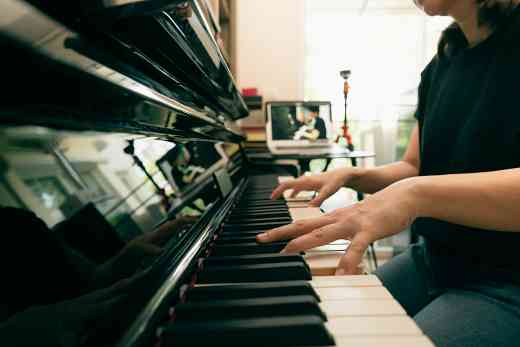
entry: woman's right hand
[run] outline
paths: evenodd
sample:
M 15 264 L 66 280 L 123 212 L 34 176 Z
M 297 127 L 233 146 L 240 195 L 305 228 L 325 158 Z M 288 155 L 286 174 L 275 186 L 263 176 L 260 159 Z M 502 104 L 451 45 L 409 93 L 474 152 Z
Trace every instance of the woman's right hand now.
M 346 186 L 358 177 L 359 172 L 358 169 L 352 168 L 341 168 L 317 175 L 309 176 L 303 176 L 297 179 L 281 183 L 272 193 L 271 198 L 274 200 L 282 197 L 284 192 L 290 189 L 292 189 L 291 197 L 294 197 L 302 191 L 315 191 L 319 193 L 309 204 L 312 206 L 319 206 L 328 198 L 335 193 L 341 188 Z

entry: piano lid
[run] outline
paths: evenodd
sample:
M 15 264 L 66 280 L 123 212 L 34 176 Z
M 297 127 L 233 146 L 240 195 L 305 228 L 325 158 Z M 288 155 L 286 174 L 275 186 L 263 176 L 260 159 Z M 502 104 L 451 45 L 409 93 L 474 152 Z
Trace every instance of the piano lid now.
M 57 7 L 55 1 L 29 1 L 49 15 L 83 35 L 104 42 L 103 50 L 117 51 L 124 47 L 123 60 L 132 60 L 131 64 L 137 67 L 155 80 L 163 80 L 167 88 L 175 88 L 179 83 L 200 96 L 206 106 L 227 119 L 238 119 L 248 116 L 247 107 L 236 87 L 235 83 L 227 63 L 215 39 L 215 32 L 210 24 L 209 11 L 204 0 L 180 1 L 151 0 L 147 1 L 86 1 L 61 2 Z
M 138 65 L 131 65 L 139 54 L 134 54 L 131 59 L 120 59 L 124 50 L 120 46 L 110 50 L 99 41 L 77 33 L 48 17 L 32 6 L 18 0 L 5 0 L 0 5 L 0 46 L 3 53 L 1 69 L 4 84 L 9 86 L 3 94 L 0 113 L 3 122 L 11 124 L 32 124 L 65 129 L 135 133 L 180 141 L 197 140 L 240 142 L 244 137 L 225 126 L 223 118 L 203 100 L 201 96 L 179 80 L 172 79 L 170 85 L 165 85 L 164 80 L 153 78 Z

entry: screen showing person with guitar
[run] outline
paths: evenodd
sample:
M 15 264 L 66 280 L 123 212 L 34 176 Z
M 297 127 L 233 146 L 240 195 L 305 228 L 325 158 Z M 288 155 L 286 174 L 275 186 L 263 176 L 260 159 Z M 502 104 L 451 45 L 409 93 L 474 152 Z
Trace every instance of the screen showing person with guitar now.
M 293 137 L 294 140 L 307 140 L 311 141 L 322 140 L 327 139 L 327 132 L 325 122 L 320 116 L 320 107 L 317 105 L 308 105 L 310 106 L 305 106 L 297 116 L 297 120 L 301 125 L 295 133 Z

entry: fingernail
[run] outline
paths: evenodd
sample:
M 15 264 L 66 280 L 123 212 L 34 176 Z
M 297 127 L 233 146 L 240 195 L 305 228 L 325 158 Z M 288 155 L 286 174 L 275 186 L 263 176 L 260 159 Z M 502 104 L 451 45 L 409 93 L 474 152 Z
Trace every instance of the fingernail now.
M 337 269 L 335 273 L 336 276 L 344 276 L 346 273 L 346 271 L 342 268 L 338 269 Z
M 258 240 L 262 240 L 266 239 L 267 235 L 267 233 L 261 233 L 263 234 L 258 234 L 257 237 Z
M 288 253 L 287 247 L 285 247 L 280 253 L 284 254 Z

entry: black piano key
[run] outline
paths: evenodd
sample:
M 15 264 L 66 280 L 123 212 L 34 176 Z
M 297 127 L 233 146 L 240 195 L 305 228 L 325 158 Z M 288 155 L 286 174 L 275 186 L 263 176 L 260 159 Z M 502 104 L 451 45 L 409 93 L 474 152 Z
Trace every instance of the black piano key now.
M 260 218 L 257 217 L 253 218 L 242 218 L 238 219 L 232 218 L 228 219 L 225 223 L 225 225 L 244 225 L 262 223 L 266 223 L 289 224 L 292 222 L 292 218 L 288 217 L 276 218 Z
M 282 281 L 280 282 L 250 283 L 238 284 L 228 284 L 208 286 L 203 286 L 192 288 L 187 292 L 187 301 L 205 301 L 210 300 L 233 299 L 257 298 L 266 297 L 277 297 L 282 296 L 289 297 L 301 295 L 310 295 L 316 298 L 320 302 L 320 298 L 311 285 L 305 281 Z
M 242 202 L 241 202 L 237 205 L 240 207 L 272 207 L 287 206 L 286 202 L 283 200 L 267 200 L 263 201 Z
M 239 213 L 244 213 L 250 211 L 266 211 L 277 212 L 284 211 L 288 212 L 289 209 L 287 205 L 283 204 L 279 205 L 273 206 L 251 206 L 245 205 L 243 206 L 239 205 L 234 207 L 232 211 L 232 214 Z
M 257 194 L 248 194 L 238 200 L 239 202 L 256 201 L 275 201 L 270 198 L 270 194 L 268 193 L 259 193 Z
M 259 222 L 261 223 L 251 223 L 237 224 L 233 224 L 225 223 L 223 227 L 224 232 L 225 231 L 234 231 L 236 230 L 238 232 L 242 231 L 257 230 L 268 230 L 284 226 L 288 224 L 288 223 L 279 222 L 267 223 L 263 223 Z
M 197 276 L 199 284 L 232 283 L 267 282 L 289 280 L 311 280 L 312 276 L 308 267 L 303 262 L 289 262 L 287 263 L 277 263 L 265 264 L 243 265 L 209 266 L 204 267 L 202 271 Z
M 325 327 L 323 320 L 316 316 L 291 316 L 267 318 L 247 319 L 232 320 L 184 321 L 173 322 L 164 328 L 162 336 L 162 346 L 166 347 L 173 346 L 246 346 L 263 347 L 268 346 L 272 347 L 291 346 L 327 346 L 334 345 L 334 340 Z
M 323 321 L 327 320 L 326 316 L 319 306 L 318 301 L 312 296 L 295 296 L 293 297 L 277 297 L 246 299 L 224 300 L 201 302 L 193 302 L 182 304 L 175 306 L 175 313 L 176 321 L 181 321 L 190 320 L 194 321 L 207 320 L 224 320 L 248 318 L 263 318 L 281 316 L 287 316 L 310 315 L 320 317 Z
M 282 263 L 291 262 L 299 262 L 303 264 L 308 267 L 308 265 L 304 260 L 303 256 L 299 255 L 289 255 L 277 253 L 271 253 L 269 254 L 246 255 L 240 256 L 234 256 L 218 257 L 214 256 L 204 259 L 203 264 L 206 266 L 212 266 L 219 265 L 217 266 L 234 265 L 262 264 Z
M 281 242 L 275 242 L 267 244 L 248 243 L 238 244 L 223 245 L 217 244 L 212 248 L 211 254 L 214 256 L 228 256 L 247 255 L 251 254 L 274 253 L 279 253 L 284 249 L 288 242 L 283 241 Z
M 243 219 L 247 219 L 252 217 L 261 218 L 291 218 L 289 212 L 287 211 L 277 211 L 275 212 L 260 212 L 254 215 L 242 214 L 233 213 L 227 218 L 229 219 L 238 220 Z
M 251 209 L 272 208 L 276 208 L 280 209 L 284 208 L 286 209 L 288 208 L 286 203 L 284 202 L 280 202 L 276 201 L 278 202 L 270 202 L 250 203 L 241 203 L 238 205 L 234 207 L 239 210 Z
M 247 218 L 252 216 L 261 217 L 277 216 L 281 214 L 285 216 L 286 217 L 290 217 L 290 214 L 288 210 L 278 209 L 269 209 L 269 210 L 239 211 L 234 212 L 230 214 L 228 218 Z
M 232 231 L 225 231 L 220 234 L 220 237 L 226 237 L 243 236 L 255 236 L 259 234 L 263 233 L 267 230 L 251 230 L 245 231 L 236 230 Z
M 257 234 L 252 235 L 248 234 L 249 235 L 243 235 L 239 233 L 237 234 L 235 233 L 231 235 L 237 235 L 235 236 L 222 236 L 218 238 L 215 242 L 217 244 L 231 244 L 250 243 L 256 243 L 256 236 Z

